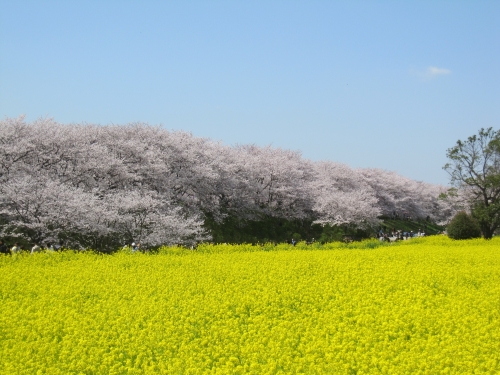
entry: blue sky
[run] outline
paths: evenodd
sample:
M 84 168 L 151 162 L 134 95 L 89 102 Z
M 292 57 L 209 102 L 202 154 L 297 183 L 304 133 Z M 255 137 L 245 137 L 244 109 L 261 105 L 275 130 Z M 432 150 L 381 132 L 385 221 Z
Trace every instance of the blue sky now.
M 446 162 L 446 149 L 484 127 L 500 128 L 500 1 L 175 1 L 0 1 L 0 117 L 15 117 L 25 113 L 28 121 L 47 116 L 64 123 L 123 124 L 138 121 L 162 125 L 168 129 L 181 129 L 231 145 L 252 143 L 298 150 L 308 159 L 339 161 L 354 167 L 374 167 L 393 170 L 410 178 L 447 185 L 449 176 L 441 169 Z

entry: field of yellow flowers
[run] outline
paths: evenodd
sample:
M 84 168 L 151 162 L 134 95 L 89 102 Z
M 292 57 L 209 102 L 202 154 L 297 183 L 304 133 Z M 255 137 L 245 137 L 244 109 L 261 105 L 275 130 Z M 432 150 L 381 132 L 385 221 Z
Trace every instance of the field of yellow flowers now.
M 444 237 L 429 237 L 391 245 L 368 242 L 354 244 L 253 246 L 247 245 L 202 245 L 195 251 L 166 247 L 157 254 L 134 254 L 123 252 L 112 255 L 69 252 L 0 256 L 0 374 L 411 374 L 500 374 L 500 239 L 490 240 L 452 241 Z

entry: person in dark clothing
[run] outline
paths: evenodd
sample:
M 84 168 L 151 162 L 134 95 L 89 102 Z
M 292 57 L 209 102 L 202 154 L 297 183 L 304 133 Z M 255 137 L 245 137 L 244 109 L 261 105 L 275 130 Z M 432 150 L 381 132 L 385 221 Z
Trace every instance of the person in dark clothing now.
M 0 254 L 5 254 L 9 255 L 10 253 L 9 249 L 8 248 L 5 243 L 1 240 L 0 241 Z

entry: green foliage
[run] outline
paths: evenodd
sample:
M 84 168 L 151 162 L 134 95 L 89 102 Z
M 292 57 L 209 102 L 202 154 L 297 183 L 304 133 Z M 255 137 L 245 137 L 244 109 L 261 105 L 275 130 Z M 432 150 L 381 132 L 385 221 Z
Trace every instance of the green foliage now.
M 205 227 L 211 235 L 214 243 L 249 243 L 286 242 L 290 242 L 292 238 L 298 241 L 304 241 L 311 242 L 313 239 L 318 240 L 322 232 L 322 227 L 316 224 L 312 224 L 312 220 L 289 220 L 267 216 L 260 218 L 260 220 L 246 220 L 231 216 L 227 217 L 222 223 L 215 222 L 208 214 L 205 223 Z
M 408 232 L 412 231 L 416 234 L 419 230 L 426 233 L 426 235 L 432 235 L 441 233 L 445 228 L 436 224 L 430 220 L 424 219 L 410 220 L 382 217 L 381 229 L 385 232 L 391 231 L 392 229 L 405 231 Z
M 280 218 L 264 217 L 259 220 L 244 220 L 229 216 L 221 223 L 216 222 L 208 216 L 205 222 L 206 229 L 211 233 L 214 243 L 230 243 L 234 244 L 249 243 L 265 243 L 270 242 L 279 243 L 290 242 L 293 237 L 296 241 L 315 242 L 323 243 L 352 241 L 361 241 L 375 236 L 378 228 L 364 230 L 348 225 L 336 226 L 312 224 L 311 220 L 288 220 Z M 397 230 L 418 232 L 419 230 L 431 235 L 441 233 L 444 228 L 435 224 L 431 221 L 422 219 L 414 220 L 392 219 L 383 217 L 381 227 L 384 231 Z
M 326 225 L 322 227 L 321 236 L 317 239 L 322 243 L 352 241 L 360 241 L 371 237 L 375 234 L 374 231 L 360 229 L 353 226 L 346 225 L 342 226 L 334 226 Z
M 313 224 L 311 220 L 289 220 L 267 216 L 260 218 L 260 220 L 245 220 L 230 216 L 225 219 L 222 223 L 218 223 L 207 215 L 205 222 L 205 228 L 210 232 L 214 243 L 230 243 L 234 244 L 249 243 L 266 243 L 270 242 L 279 243 L 290 242 L 292 238 L 297 241 L 328 243 L 329 242 L 340 242 L 348 240 L 353 240 L 358 241 L 375 236 L 375 231 L 363 230 L 350 225 L 340 226 L 334 226 Z
M 493 235 L 494 231 L 500 227 L 500 199 L 487 205 L 484 202 L 480 201 L 475 202 L 472 207 L 472 212 L 473 216 L 477 221 L 483 235 L 486 239 L 490 239 Z
M 463 211 L 457 213 L 448 225 L 447 228 L 448 236 L 451 238 L 456 240 L 469 239 L 481 237 L 481 231 L 478 223 L 475 218 Z

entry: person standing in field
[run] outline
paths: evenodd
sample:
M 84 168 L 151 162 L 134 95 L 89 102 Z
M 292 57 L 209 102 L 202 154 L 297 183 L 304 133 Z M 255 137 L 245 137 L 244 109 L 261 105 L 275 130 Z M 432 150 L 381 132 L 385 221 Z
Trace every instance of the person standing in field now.
M 9 255 L 10 253 L 10 252 L 6 244 L 1 240 L 0 241 L 0 254 L 4 254 Z
M 34 243 L 34 245 L 31 250 L 31 254 L 37 253 L 42 251 L 41 247 L 36 243 Z
M 21 252 L 22 250 L 17 242 L 16 242 L 12 248 L 11 249 L 11 253 L 13 254 L 17 254 Z

